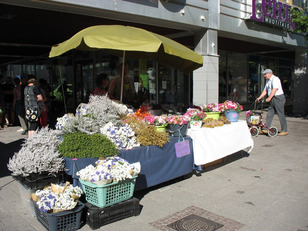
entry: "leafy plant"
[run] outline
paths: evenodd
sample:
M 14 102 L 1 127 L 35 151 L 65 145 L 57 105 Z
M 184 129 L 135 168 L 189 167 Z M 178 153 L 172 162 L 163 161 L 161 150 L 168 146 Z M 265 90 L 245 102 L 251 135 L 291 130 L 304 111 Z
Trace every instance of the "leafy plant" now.
M 63 141 L 59 147 L 59 151 L 63 157 L 75 158 L 98 157 L 107 156 L 111 156 L 117 154 L 117 151 L 115 146 L 106 136 L 102 134 L 98 134 L 88 135 L 84 133 L 74 132 L 75 133 L 65 134 Z
M 291 11 L 292 13 L 292 20 L 295 24 L 296 29 L 295 30 L 296 32 L 303 33 L 307 42 L 308 42 L 308 16 L 307 11 L 305 14 L 305 12 L 298 9 L 293 8 Z
M 10 159 L 8 164 L 8 168 L 14 176 L 20 175 L 24 177 L 28 176 L 32 173 L 44 173 L 42 172 L 56 173 L 60 171 L 63 171 L 64 167 L 63 158 L 60 157 L 60 153 L 58 152 L 58 148 L 61 142 L 59 138 L 62 132 L 55 130 L 50 130 L 46 127 L 41 129 L 31 137 L 26 139 L 26 142 L 22 146 L 19 152 L 14 154 L 14 156 Z

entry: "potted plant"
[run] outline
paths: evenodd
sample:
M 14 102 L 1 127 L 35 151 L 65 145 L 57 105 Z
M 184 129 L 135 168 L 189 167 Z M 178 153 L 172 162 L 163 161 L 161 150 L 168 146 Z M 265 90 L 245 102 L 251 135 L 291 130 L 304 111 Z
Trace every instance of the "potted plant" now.
M 14 177 L 22 184 L 28 187 L 28 188 L 35 189 L 39 187 L 43 187 L 51 183 L 58 183 L 64 179 L 64 163 L 63 159 L 58 151 L 58 148 L 61 142 L 59 138 L 62 132 L 55 130 L 51 130 L 46 127 L 41 129 L 31 137 L 27 138 L 26 142 L 23 145 L 19 152 L 14 154 L 14 156 L 9 160 L 8 167 Z
M 239 113 L 243 110 L 243 106 L 238 103 L 239 102 L 235 102 L 228 100 L 227 100 L 223 103 L 224 107 L 224 113 L 227 119 L 229 119 L 230 122 L 237 122 L 239 117 Z
M 167 121 L 170 135 L 176 137 L 180 136 L 180 135 L 184 137 L 187 133 L 187 128 L 189 120 L 190 122 L 190 117 L 187 115 L 168 115 L 167 119 L 166 119 Z
M 206 116 L 205 112 L 202 110 L 198 108 L 189 108 L 185 114 L 184 115 L 189 117 L 190 119 L 190 125 L 191 129 L 197 129 L 201 127 L 202 125 L 202 121 Z
M 168 116 L 166 115 L 164 115 L 158 116 L 149 115 L 145 117 L 144 121 L 151 125 L 154 125 L 156 127 L 157 131 L 161 132 L 166 131 L 166 128 L 168 124 L 167 120 Z
M 220 114 L 224 109 L 223 103 L 222 105 L 221 103 L 219 104 L 211 103 L 203 106 L 203 110 L 205 113 L 207 117 L 206 118 L 220 119 L 219 118 Z

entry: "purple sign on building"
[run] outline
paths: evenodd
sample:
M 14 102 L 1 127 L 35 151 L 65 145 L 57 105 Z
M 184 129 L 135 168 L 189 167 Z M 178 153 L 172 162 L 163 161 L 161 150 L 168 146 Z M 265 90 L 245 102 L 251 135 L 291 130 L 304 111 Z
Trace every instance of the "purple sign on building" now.
M 256 21 L 265 23 L 270 24 L 274 26 L 281 27 L 287 29 L 295 29 L 295 26 L 292 20 L 292 15 L 290 11 L 291 7 L 291 6 L 283 3 L 276 0 L 252 0 L 252 14 L 250 18 L 251 19 Z

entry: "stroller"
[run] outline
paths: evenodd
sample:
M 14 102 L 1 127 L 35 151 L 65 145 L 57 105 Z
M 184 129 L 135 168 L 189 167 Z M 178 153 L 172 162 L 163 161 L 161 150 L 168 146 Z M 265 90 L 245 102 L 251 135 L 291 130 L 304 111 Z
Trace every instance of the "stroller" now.
M 247 113 L 246 111 L 246 118 L 247 124 L 250 130 L 251 135 L 254 137 L 258 136 L 259 133 L 261 129 L 267 130 L 268 134 L 270 137 L 274 137 L 277 136 L 278 132 L 278 130 L 275 126 L 271 126 L 270 128 L 265 125 L 262 120 L 263 110 L 263 101 L 261 101 L 261 104 L 260 111 L 257 106 L 257 101 L 255 101 L 254 104 L 254 109 L 251 111 L 250 109 Z

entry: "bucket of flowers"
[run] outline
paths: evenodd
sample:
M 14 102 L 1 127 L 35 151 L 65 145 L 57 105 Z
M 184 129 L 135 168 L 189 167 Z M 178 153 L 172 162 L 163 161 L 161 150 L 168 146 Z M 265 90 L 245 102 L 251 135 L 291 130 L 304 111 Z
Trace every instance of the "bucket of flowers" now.
M 239 102 L 235 102 L 228 100 L 227 100 L 223 103 L 224 107 L 224 113 L 226 118 L 231 122 L 237 122 L 239 117 L 239 113 L 243 110 L 243 106 L 238 103 Z
M 222 111 L 224 111 L 224 105 L 220 103 L 221 104 L 209 103 L 211 104 L 204 105 L 203 108 L 202 108 L 206 115 L 207 120 L 208 118 L 212 118 L 218 120 Z
M 108 157 L 104 160 L 97 160 L 95 168 L 93 165 L 89 165 L 85 168 L 76 173 L 80 178 L 79 180 L 85 193 L 86 201 L 98 207 L 102 208 L 130 199 L 133 195 L 135 184 L 136 179 L 140 171 L 141 167 L 139 162 L 131 164 L 125 160 L 119 157 Z M 121 193 L 117 192 L 121 191 Z
M 84 207 L 84 204 L 78 200 L 83 193 L 83 191 L 78 186 L 74 187 L 68 182 L 60 184 L 53 184 L 41 190 L 37 190 L 36 192 L 31 194 L 31 198 L 34 206 L 36 216 L 39 222 L 46 228 L 51 231 L 55 231 L 59 230 L 58 227 L 61 227 L 61 230 L 76 230 L 79 228 L 81 219 L 82 211 Z
M 166 119 L 166 120 L 168 124 L 168 130 L 170 135 L 174 137 L 179 137 L 180 135 L 184 138 L 187 134 L 188 122 L 190 121 L 190 117 L 186 115 L 168 115 L 168 116 Z

